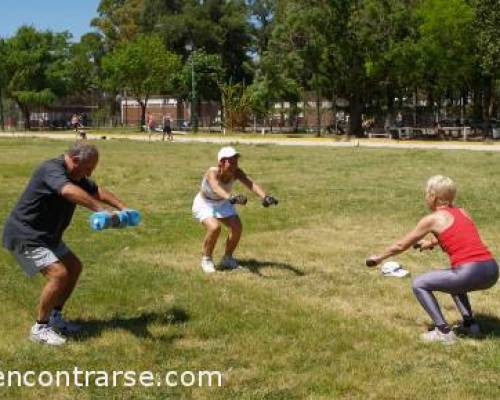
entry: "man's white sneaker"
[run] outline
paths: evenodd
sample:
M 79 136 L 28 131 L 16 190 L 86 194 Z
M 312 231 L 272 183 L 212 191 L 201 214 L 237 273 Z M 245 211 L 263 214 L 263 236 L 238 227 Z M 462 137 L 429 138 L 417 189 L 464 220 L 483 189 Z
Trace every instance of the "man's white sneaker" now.
M 55 346 L 62 345 L 66 342 L 66 338 L 55 331 L 54 331 L 52 327 L 48 325 L 43 325 L 35 324 L 31 329 L 29 339 L 34 342 Z
M 63 334 L 67 334 L 69 335 L 78 333 L 81 329 L 81 326 L 75 323 L 69 322 L 64 319 L 61 312 L 57 310 L 52 310 L 49 319 L 49 325 L 57 330 Z
M 211 257 L 205 256 L 203 256 L 201 260 L 201 266 L 202 270 L 206 273 L 212 273 L 216 272 L 215 266 Z
M 421 335 L 422 340 L 426 342 L 441 342 L 444 344 L 454 344 L 456 341 L 456 337 L 455 333 L 451 330 L 447 333 L 443 333 L 437 328 L 433 329 L 435 330 L 429 331 Z
M 221 267 L 229 269 L 239 269 L 240 267 L 236 259 L 235 259 L 231 256 L 227 256 L 227 255 L 222 258 L 221 263 L 220 262 Z

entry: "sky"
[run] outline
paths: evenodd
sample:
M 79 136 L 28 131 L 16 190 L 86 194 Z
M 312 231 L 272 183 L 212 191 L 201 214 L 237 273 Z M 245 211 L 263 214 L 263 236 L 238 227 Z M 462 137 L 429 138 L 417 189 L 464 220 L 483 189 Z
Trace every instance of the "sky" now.
M 90 21 L 97 16 L 97 7 L 101 0 L 0 0 L 0 37 L 5 38 L 13 36 L 18 28 L 23 25 L 32 25 L 39 30 L 50 30 L 56 32 L 69 31 L 73 36 L 73 41 L 79 41 L 81 35 L 94 30 L 90 27 Z

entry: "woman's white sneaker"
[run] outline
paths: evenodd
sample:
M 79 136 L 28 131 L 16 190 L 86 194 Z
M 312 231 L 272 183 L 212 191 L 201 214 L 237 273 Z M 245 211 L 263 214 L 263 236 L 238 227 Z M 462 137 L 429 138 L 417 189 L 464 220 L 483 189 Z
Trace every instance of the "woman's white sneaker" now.
M 66 342 L 66 338 L 55 331 L 51 326 L 43 324 L 35 324 L 31 329 L 29 339 L 34 342 L 55 346 L 62 345 Z
M 422 340 L 426 342 L 441 342 L 444 344 L 454 344 L 456 341 L 456 337 L 455 333 L 451 330 L 447 333 L 442 333 L 438 328 L 434 328 L 436 329 L 427 332 L 421 335 Z
M 215 266 L 211 257 L 205 256 L 203 256 L 201 260 L 201 266 L 202 270 L 206 273 L 212 273 L 216 272 Z

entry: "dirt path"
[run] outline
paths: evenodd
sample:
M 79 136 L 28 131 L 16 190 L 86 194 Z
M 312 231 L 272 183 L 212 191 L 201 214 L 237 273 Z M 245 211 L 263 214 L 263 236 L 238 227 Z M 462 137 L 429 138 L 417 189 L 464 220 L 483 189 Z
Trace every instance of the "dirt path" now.
M 453 142 L 429 142 L 401 141 L 385 139 L 353 139 L 347 140 L 344 138 L 339 139 L 323 138 L 273 138 L 270 134 L 263 138 L 225 137 L 194 136 L 188 134 L 184 135 L 175 135 L 174 142 L 197 142 L 227 144 L 231 143 L 236 144 L 268 144 L 292 146 L 313 146 L 346 147 L 387 148 L 412 149 L 468 150 L 477 151 L 500 151 L 500 143 L 475 143 Z M 45 138 L 65 140 L 75 140 L 75 133 L 33 132 L 28 133 L 22 132 L 8 133 L 0 133 L 0 138 Z M 122 139 L 142 141 L 149 141 L 148 134 L 118 134 L 101 132 L 103 133 L 91 133 L 87 134 L 88 140 L 117 139 Z M 161 140 L 161 135 L 153 135 L 151 141 L 157 142 Z

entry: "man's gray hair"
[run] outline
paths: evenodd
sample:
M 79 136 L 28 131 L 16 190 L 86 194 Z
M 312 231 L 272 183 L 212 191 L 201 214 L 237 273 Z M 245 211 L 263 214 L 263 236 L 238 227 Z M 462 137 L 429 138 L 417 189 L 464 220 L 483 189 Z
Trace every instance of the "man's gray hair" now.
M 81 162 L 85 162 L 96 157 L 98 158 L 99 154 L 98 150 L 96 146 L 85 142 L 76 142 L 67 150 L 66 154 L 72 157 L 77 157 Z

